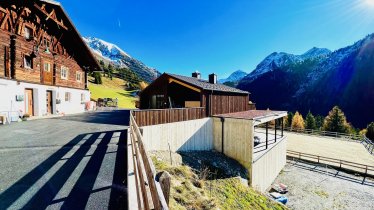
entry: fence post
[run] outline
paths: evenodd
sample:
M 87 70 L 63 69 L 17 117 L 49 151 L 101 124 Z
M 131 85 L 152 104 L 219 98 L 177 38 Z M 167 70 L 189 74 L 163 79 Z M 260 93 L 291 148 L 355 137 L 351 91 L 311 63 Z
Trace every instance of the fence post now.
M 320 156 L 316 156 L 318 157 L 318 163 L 320 163 Z
M 339 163 L 340 161 L 340 170 L 342 167 L 342 161 L 340 159 Z
M 156 176 L 156 182 L 157 180 L 160 184 L 163 194 L 165 198 L 165 200 L 168 206 L 169 206 L 170 191 L 171 183 L 171 178 L 170 174 L 166 171 L 161 171 L 163 172 L 159 172 Z

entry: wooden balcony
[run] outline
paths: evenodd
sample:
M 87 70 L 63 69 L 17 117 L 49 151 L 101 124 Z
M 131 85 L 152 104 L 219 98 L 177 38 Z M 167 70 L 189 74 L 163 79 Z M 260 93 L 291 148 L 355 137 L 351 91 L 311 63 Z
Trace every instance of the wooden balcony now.
M 205 118 L 206 116 L 206 111 L 204 107 L 198 107 L 196 108 L 185 108 L 163 109 L 153 109 L 137 110 L 133 110 L 133 114 L 137 124 L 141 127 L 142 126 L 146 126 L 162 124 L 169 123 L 184 121 L 199 119 Z

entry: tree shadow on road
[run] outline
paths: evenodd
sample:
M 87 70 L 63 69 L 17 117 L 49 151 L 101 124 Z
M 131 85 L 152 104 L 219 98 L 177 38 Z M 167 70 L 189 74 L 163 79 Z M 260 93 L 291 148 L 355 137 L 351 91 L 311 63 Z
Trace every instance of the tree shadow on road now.
M 100 204 L 106 206 L 110 209 L 126 209 L 126 187 L 127 167 L 126 155 L 127 130 L 117 130 L 111 131 L 81 134 L 73 139 L 41 163 L 3 192 L 0 196 L 0 209 L 9 209 L 24 193 L 33 193 L 31 199 L 24 205 L 23 209 L 45 209 L 52 204 L 61 203 L 61 209 L 85 209 L 91 195 L 100 191 L 106 190 L 110 190 L 110 198 L 108 198 L 108 204 Z M 89 157 L 88 161 L 78 179 L 73 186 L 66 186 L 72 189 L 66 197 L 54 200 L 56 196 L 65 185 L 83 159 Z M 104 158 L 108 155 L 113 155 L 113 152 L 108 152 L 108 147 L 111 143 L 111 138 L 118 138 L 116 150 L 114 168 L 108 166 L 103 164 Z M 112 179 L 108 178 L 112 182 L 103 187 L 93 190 L 99 174 L 102 169 L 109 170 L 109 174 L 113 174 Z M 61 167 L 48 178 L 48 181 L 34 192 L 30 192 L 31 187 L 38 181 L 42 179 L 49 170 L 56 165 L 60 161 L 64 161 Z M 96 147 L 91 155 L 86 155 L 93 146 Z M 74 153 L 68 158 L 63 157 L 70 152 Z M 78 146 L 80 142 L 84 143 Z M 77 149 L 74 152 L 73 148 Z

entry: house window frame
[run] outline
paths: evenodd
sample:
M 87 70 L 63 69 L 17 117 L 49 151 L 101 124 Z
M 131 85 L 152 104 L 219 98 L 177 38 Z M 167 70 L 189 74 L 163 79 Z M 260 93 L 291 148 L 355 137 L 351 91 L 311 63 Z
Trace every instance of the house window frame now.
M 61 66 L 61 72 L 60 73 L 61 79 L 66 80 L 68 80 L 69 70 L 70 69 L 64 66 Z
M 46 60 L 43 64 L 43 71 L 46 72 L 51 72 L 51 63 L 47 61 Z M 47 71 L 46 69 L 46 64 L 48 67 Z
M 76 72 L 76 81 L 81 83 L 82 81 L 82 72 Z
M 65 92 L 65 102 L 71 102 L 71 93 L 69 92 Z
M 27 25 L 25 25 L 23 29 L 23 37 L 27 40 L 31 40 L 31 39 L 33 36 L 33 31 L 32 27 L 31 27 Z
M 25 69 L 33 69 L 33 59 L 31 55 L 24 55 L 23 58 L 23 65 Z

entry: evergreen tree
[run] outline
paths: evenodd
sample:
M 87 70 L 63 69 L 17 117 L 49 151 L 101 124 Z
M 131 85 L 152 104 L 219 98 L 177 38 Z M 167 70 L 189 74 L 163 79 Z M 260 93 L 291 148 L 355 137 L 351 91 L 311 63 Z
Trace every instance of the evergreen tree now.
M 287 118 L 287 122 L 286 127 L 290 128 L 292 124 L 293 116 L 294 116 L 293 112 L 288 112 Z
M 335 106 L 329 113 L 329 115 L 325 118 L 323 128 L 323 130 L 332 132 L 345 133 L 349 133 L 351 129 L 349 124 L 348 124 L 345 116 L 341 109 L 337 106 Z
M 312 113 L 309 111 L 306 117 L 305 122 L 305 128 L 308 129 L 315 130 L 316 128 L 316 121 Z
M 114 71 L 114 67 L 110 64 L 109 64 L 107 69 L 107 73 L 108 77 L 112 80 L 112 79 L 113 75 L 112 77 Z
M 323 125 L 324 121 L 324 117 L 320 115 L 316 115 L 318 116 L 315 116 L 315 121 L 316 127 L 317 129 L 321 129 Z
M 93 76 L 95 80 L 94 83 L 97 84 L 102 84 L 102 82 L 101 73 L 99 72 L 93 72 Z
M 297 130 L 304 129 L 305 127 L 304 119 L 303 119 L 302 115 L 298 112 L 296 112 L 292 119 L 291 129 L 295 129 Z
M 374 122 L 373 122 L 371 123 L 367 126 L 367 128 L 366 137 L 373 141 L 374 143 Z

